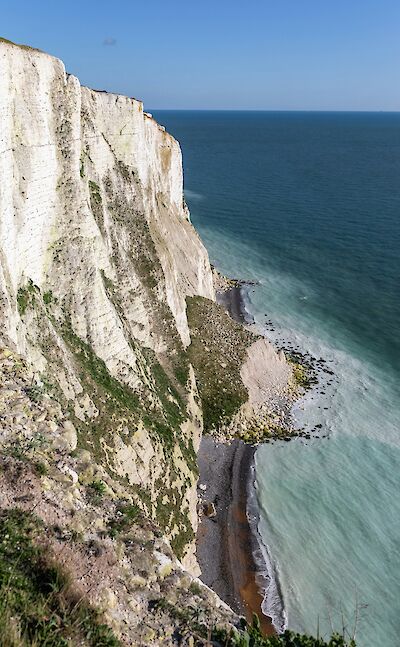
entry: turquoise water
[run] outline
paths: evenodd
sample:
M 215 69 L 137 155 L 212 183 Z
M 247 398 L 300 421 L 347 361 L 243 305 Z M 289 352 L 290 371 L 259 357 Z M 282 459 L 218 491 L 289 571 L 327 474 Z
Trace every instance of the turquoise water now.
M 266 591 L 265 610 L 273 615 L 277 625 L 312 632 L 326 633 L 345 624 L 350 634 L 357 614 L 357 644 L 361 647 L 381 645 L 392 647 L 400 645 L 400 380 L 400 114 L 334 113 L 265 113 L 159 112 L 154 115 L 181 141 L 184 157 L 186 196 L 194 222 L 206 244 L 212 260 L 225 273 L 261 282 L 248 293 L 248 306 L 260 326 L 277 345 L 292 343 L 301 350 L 326 359 L 334 375 L 327 377 L 295 407 L 294 416 L 300 426 L 321 425 L 326 438 L 263 446 L 256 453 L 257 490 L 261 514 L 259 529 L 267 548 L 272 572 L 280 586 L 281 597 L 277 599 L 274 586 Z

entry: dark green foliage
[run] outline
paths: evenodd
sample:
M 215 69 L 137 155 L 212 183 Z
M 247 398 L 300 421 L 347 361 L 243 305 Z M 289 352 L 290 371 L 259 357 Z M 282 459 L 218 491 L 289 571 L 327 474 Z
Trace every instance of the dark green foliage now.
M 192 527 L 189 520 L 186 515 L 186 524 L 184 524 L 184 516 L 176 520 L 180 523 L 180 530 L 178 534 L 170 540 L 171 547 L 175 555 L 178 559 L 182 559 L 184 557 L 187 546 L 195 540 L 195 535 Z
M 17 295 L 17 299 L 18 311 L 21 317 L 24 315 L 28 305 L 29 301 L 29 296 L 23 288 L 19 288 Z
M 89 484 L 89 487 L 97 494 L 102 495 L 104 494 L 106 490 L 106 486 L 104 482 L 100 480 L 96 480 Z
M 103 211 L 102 198 L 99 185 L 89 179 L 88 183 L 90 195 L 90 204 L 92 212 L 101 231 L 105 230 L 104 229 L 104 215 Z M 83 164 L 83 160 L 81 163 L 81 177 L 83 177 L 84 171 Z
M 177 443 L 189 464 L 195 467 L 195 454 L 193 446 L 182 435 L 180 425 L 186 418 L 186 406 L 178 384 L 171 373 L 162 366 L 154 353 L 148 349 L 140 349 L 143 355 L 143 369 L 149 380 L 149 385 L 141 392 L 140 397 L 123 384 L 111 376 L 102 360 L 96 356 L 90 346 L 81 340 L 72 330 L 70 321 L 66 319 L 61 329 L 64 338 L 73 352 L 80 365 L 80 376 L 86 389 L 99 411 L 98 415 L 88 428 L 79 427 L 79 421 L 74 421 L 82 431 L 78 436 L 78 441 L 81 447 L 86 447 L 94 454 L 96 461 L 106 466 L 102 441 L 106 437 L 108 444 L 113 444 L 113 430 L 120 428 L 121 424 L 135 431 L 141 420 L 152 437 L 162 444 L 166 456 L 171 455 Z M 160 526 L 167 533 L 176 525 L 180 531 L 173 541 L 176 554 L 183 557 L 187 542 L 193 538 L 193 531 L 183 506 L 183 493 L 174 490 L 171 494 L 171 506 L 161 506 L 158 518 Z M 109 528 L 112 535 L 121 530 L 129 518 L 129 514 L 119 514 L 110 524 Z M 157 488 L 160 492 L 160 501 L 166 492 L 165 482 L 161 482 Z M 135 507 L 131 512 L 136 515 L 139 509 Z M 153 505 L 150 500 L 147 504 L 150 510 Z
M 63 326 L 62 331 L 64 339 L 68 341 L 73 348 L 75 353 L 78 357 L 80 362 L 91 378 L 106 391 L 116 406 L 121 405 L 133 411 L 137 411 L 139 404 L 139 398 L 131 389 L 111 376 L 104 362 L 95 354 L 90 345 L 81 340 L 73 331 L 70 322 L 66 321 Z
M 36 517 L 19 509 L 1 511 L 0 516 L 0 645 L 11 647 L 22 647 L 34 644 L 49 647 L 67 647 L 78 644 L 87 647 L 119 647 L 119 643 L 110 629 L 101 623 L 98 612 L 88 605 L 73 589 L 68 576 L 51 559 L 45 545 L 39 543 L 47 531 Z
M 236 632 L 232 632 L 229 636 L 225 630 L 216 630 L 213 637 L 226 647 L 356 647 L 354 640 L 347 641 L 344 637 L 336 633 L 329 639 L 317 638 L 288 631 L 276 636 L 264 636 L 261 631 L 258 617 L 255 614 L 252 626 L 243 621 L 242 631 Z
M 218 628 L 210 629 L 209 625 L 195 607 L 189 606 L 185 608 L 179 608 L 164 599 L 156 600 L 155 607 L 169 614 L 176 624 L 176 635 L 192 636 L 193 644 L 198 646 L 213 645 L 217 647 L 356 647 L 354 640 L 347 640 L 338 634 L 333 634 L 331 638 L 327 640 L 288 631 L 281 635 L 265 636 L 261 632 L 259 620 L 255 617 L 252 625 L 247 624 L 243 619 L 241 628 L 228 632 L 224 629 Z M 190 586 L 191 592 L 196 595 L 201 594 L 201 589 L 193 582 Z
M 202 591 L 200 585 L 196 582 L 193 580 L 190 585 L 189 588 L 189 590 L 192 594 L 197 595 L 201 595 Z
M 124 416 L 134 422 L 142 419 L 149 431 L 162 439 L 164 445 L 167 450 L 171 449 L 175 441 L 175 435 L 179 428 L 179 423 L 185 419 L 184 406 L 165 372 L 153 354 L 150 368 L 153 376 L 156 393 L 160 399 L 162 406 L 157 409 L 145 401 L 150 394 L 143 393 L 141 398 L 127 386 L 111 376 L 104 362 L 95 354 L 90 345 L 81 340 L 73 331 L 70 323 L 67 319 L 62 326 L 62 333 L 64 338 L 70 345 L 83 369 L 81 376 L 86 382 L 91 379 L 100 390 L 99 397 L 94 398 L 100 410 L 105 417 L 104 422 L 110 429 L 112 421 L 110 414 L 117 420 Z M 103 422 L 103 416 L 100 415 L 94 423 L 96 427 Z M 172 395 L 177 399 L 177 403 L 169 401 L 168 394 Z M 147 351 L 149 357 L 151 351 Z
M 51 290 L 49 290 L 43 294 L 43 302 L 47 305 L 49 305 L 53 300 L 53 294 Z
M 131 526 L 134 523 L 140 519 L 142 514 L 140 509 L 137 505 L 124 502 L 117 505 L 115 516 L 108 522 L 109 535 L 113 538 L 117 537 L 120 534 L 127 531 Z
M 150 371 L 153 381 L 156 393 L 161 403 L 162 407 L 163 416 L 172 430 L 177 430 L 186 417 L 186 405 L 183 398 L 178 390 L 179 386 L 171 373 L 167 374 L 166 370 L 158 360 L 156 354 L 150 349 L 144 348 L 142 352 L 146 360 L 146 364 Z M 161 420 L 160 424 L 165 427 Z
M 104 495 L 106 491 L 106 486 L 104 482 L 100 480 L 95 480 L 88 485 L 89 498 L 95 503 L 99 502 Z
M 38 461 L 39 462 L 34 463 L 34 469 L 37 475 L 42 476 L 46 475 L 48 471 L 48 470 L 47 466 L 43 463 Z
M 183 439 L 179 441 L 179 446 L 182 453 L 189 468 L 194 475 L 198 476 L 199 473 L 197 460 L 197 456 L 196 452 L 194 448 L 192 439 L 190 437 L 187 447 L 184 441 L 188 439 Z
M 283 348 L 286 360 L 291 364 L 294 380 L 298 385 L 306 390 L 310 389 L 318 383 L 317 373 L 313 364 L 312 361 L 300 353 L 289 349 Z
M 23 316 L 29 306 L 33 306 L 35 301 L 35 293 L 39 292 L 39 288 L 35 285 L 31 279 L 29 279 L 28 284 L 24 287 L 19 287 L 17 294 L 17 301 L 18 311 L 21 317 Z
M 34 455 L 35 450 L 45 445 L 45 439 L 42 434 L 38 434 L 33 438 L 20 437 L 3 446 L 3 453 L 12 457 L 18 460 L 25 461 Z
M 32 402 L 40 402 L 43 396 L 43 390 L 40 386 L 36 385 L 32 385 L 32 386 L 25 388 L 25 392 L 28 396 Z

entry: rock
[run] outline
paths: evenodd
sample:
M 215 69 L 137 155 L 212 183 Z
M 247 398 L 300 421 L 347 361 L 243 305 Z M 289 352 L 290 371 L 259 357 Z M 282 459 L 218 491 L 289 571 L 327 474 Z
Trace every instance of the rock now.
M 173 564 L 172 560 L 165 555 L 165 554 L 158 551 L 154 551 L 154 555 L 158 563 L 157 572 L 159 576 L 163 579 L 168 576 L 172 572 L 173 568 Z
M 54 441 L 54 446 L 61 451 L 65 451 L 70 452 L 75 450 L 77 446 L 77 433 L 73 424 L 69 421 L 65 421 L 62 426 L 59 430 L 60 434 Z
M 77 446 L 77 433 L 75 428 L 73 424 L 69 421 L 65 421 L 63 425 L 63 437 L 68 444 L 71 451 L 75 450 Z
M 129 583 L 132 588 L 143 588 L 147 586 L 147 580 L 143 577 L 139 575 L 135 575 L 129 579 Z
M 55 434 L 59 427 L 58 427 L 57 423 L 52 420 L 48 420 L 42 425 L 44 426 L 40 428 L 43 430 L 42 433 L 47 436 Z
M 101 591 L 100 602 L 100 606 L 106 611 L 110 609 L 114 609 L 117 605 L 118 600 L 116 595 L 114 591 L 107 587 L 106 587 Z
M 98 416 L 99 412 L 98 410 L 88 395 L 86 394 L 75 401 L 74 406 L 74 412 L 77 418 L 85 422 L 87 418 L 94 418 Z
M 211 518 L 216 517 L 217 514 L 216 509 L 214 503 L 210 502 L 204 502 L 202 508 L 204 516 Z
M 63 463 L 58 463 L 57 466 L 60 471 L 64 474 L 71 479 L 72 483 L 75 484 L 78 482 L 78 474 L 72 469 L 67 465 Z

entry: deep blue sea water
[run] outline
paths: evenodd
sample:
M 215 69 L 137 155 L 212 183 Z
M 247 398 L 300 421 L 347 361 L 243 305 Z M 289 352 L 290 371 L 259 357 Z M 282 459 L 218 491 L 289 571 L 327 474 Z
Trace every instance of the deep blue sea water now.
M 155 112 L 155 116 L 181 143 L 184 157 L 185 193 L 194 222 L 209 251 L 211 259 L 224 273 L 261 282 L 249 294 L 248 306 L 267 336 L 278 345 L 290 343 L 327 361 L 334 374 L 295 407 L 294 415 L 300 427 L 321 424 L 327 438 L 262 446 L 256 453 L 257 491 L 261 514 L 259 529 L 268 550 L 271 571 L 280 583 L 281 599 L 277 598 L 273 585 L 266 591 L 265 610 L 273 615 L 277 625 L 315 633 L 318 626 L 323 634 L 342 626 L 342 617 L 350 633 L 357 607 L 357 644 L 361 647 L 400 645 L 400 146 L 400 113 Z M 266 316 L 274 322 L 273 329 L 266 325 Z

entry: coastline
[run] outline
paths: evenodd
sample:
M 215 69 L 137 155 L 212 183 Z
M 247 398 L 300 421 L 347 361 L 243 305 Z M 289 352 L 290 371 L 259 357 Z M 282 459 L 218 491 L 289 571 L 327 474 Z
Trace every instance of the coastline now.
M 265 635 L 277 634 L 271 618 L 263 612 L 264 593 L 261 581 L 267 583 L 267 565 L 263 559 L 261 547 L 262 541 L 258 534 L 258 515 L 257 498 L 254 480 L 256 447 L 236 439 L 230 444 L 217 443 L 211 436 L 203 436 L 198 454 L 199 476 L 199 528 L 197 536 L 197 558 L 202 572 L 201 579 L 211 588 L 237 613 L 244 616 L 251 624 L 254 614 L 258 615 L 262 630 Z M 243 324 L 253 324 L 253 319 L 246 309 L 243 292 L 246 282 L 235 282 L 217 291 L 217 302 L 225 308 L 233 319 Z M 251 501 L 251 515 L 249 509 Z
M 197 557 L 202 572 L 201 580 L 211 588 L 237 613 L 251 622 L 255 612 L 258 616 L 264 635 L 276 634 L 271 618 L 265 615 L 262 610 L 264 596 L 257 581 L 262 573 L 255 558 L 255 551 L 259 550 L 258 538 L 254 534 L 249 522 L 247 506 L 249 487 L 255 487 L 252 478 L 253 472 L 255 447 L 236 440 L 229 445 L 221 443 L 209 436 L 204 436 L 201 442 L 198 457 L 200 475 L 199 482 L 201 513 L 197 541 Z M 213 512 L 209 517 L 203 512 L 212 504 L 214 508 Z

